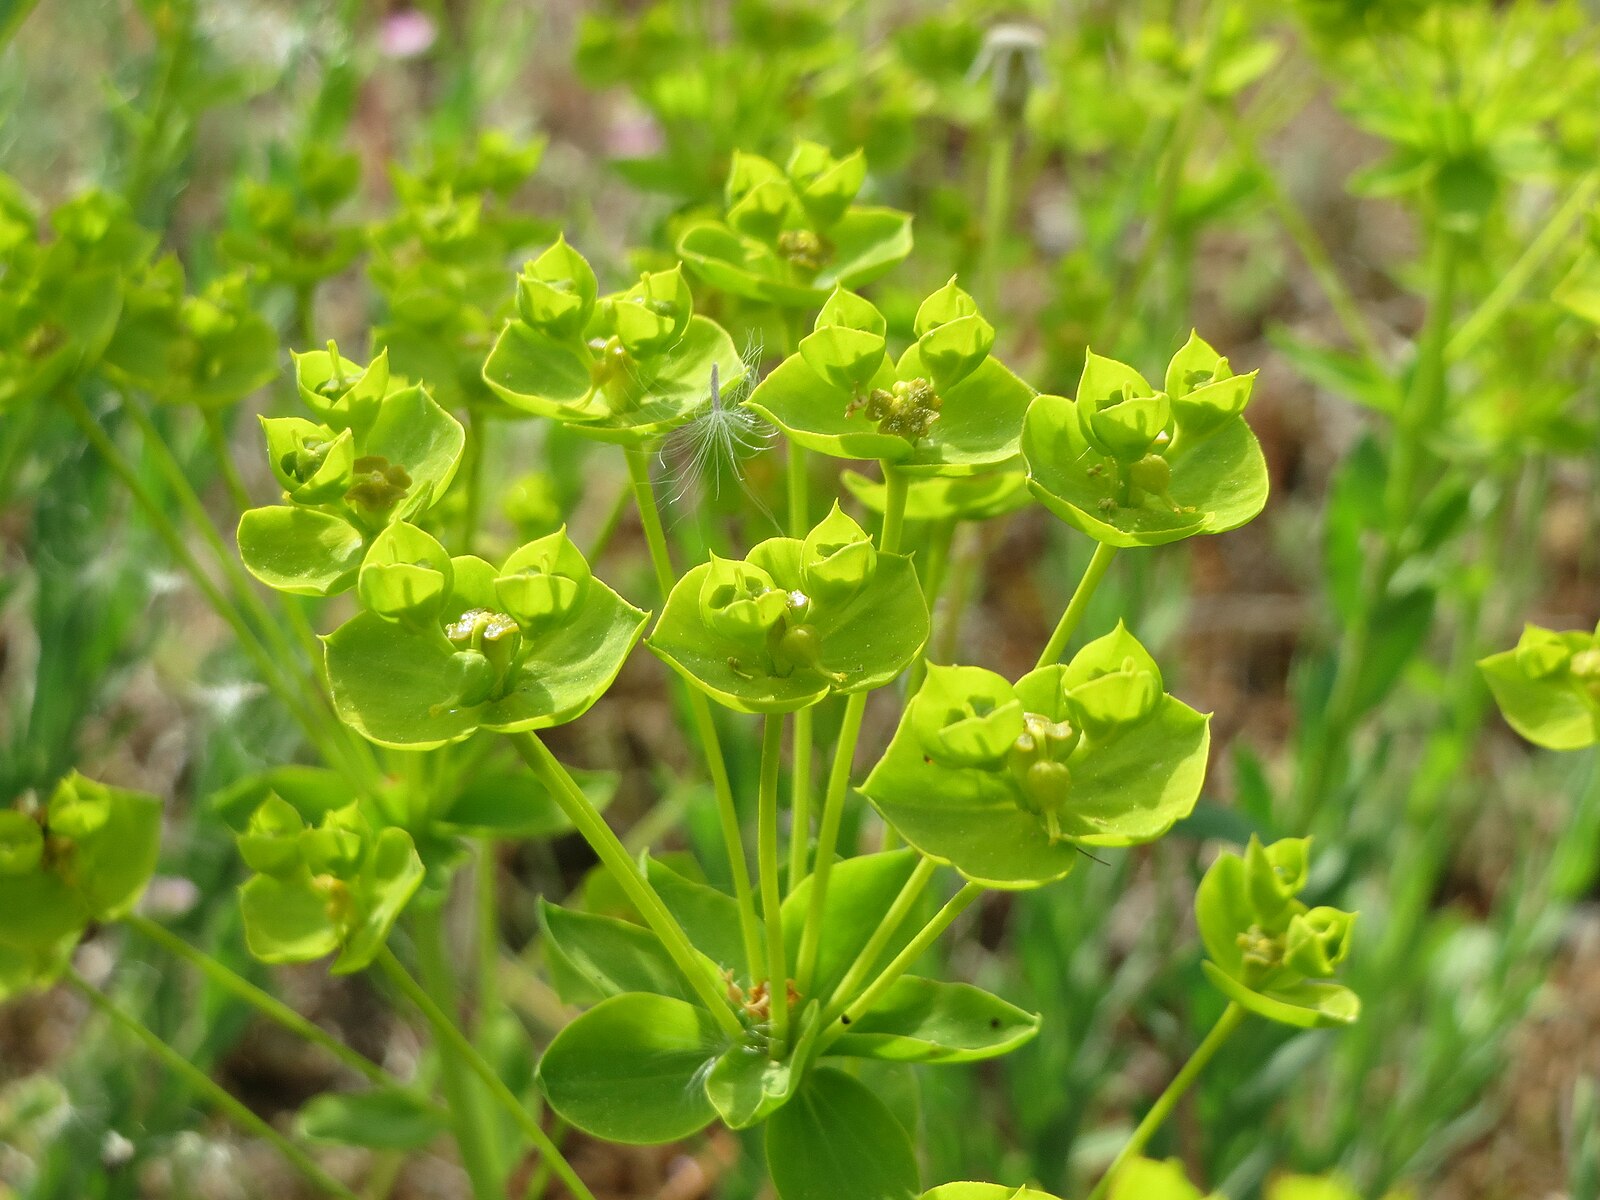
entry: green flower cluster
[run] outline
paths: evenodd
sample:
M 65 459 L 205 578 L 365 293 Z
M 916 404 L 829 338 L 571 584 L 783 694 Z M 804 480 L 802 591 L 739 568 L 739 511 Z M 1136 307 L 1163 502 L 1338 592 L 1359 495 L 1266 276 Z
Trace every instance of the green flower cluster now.
M 1310 839 L 1284 839 L 1265 846 L 1253 836 L 1243 856 L 1224 852 L 1206 873 L 1197 891 L 1194 912 L 1209 959 L 1202 964 L 1208 977 L 1225 995 L 1248 1011 L 1277 1022 L 1303 1028 L 1349 1024 L 1359 1017 L 1359 999 L 1348 988 L 1329 981 L 1350 951 L 1355 914 L 1324 906 L 1309 907 L 1297 898 L 1308 882 Z
M 284 504 L 254 508 L 243 514 L 237 531 L 240 554 L 248 570 L 269 587 L 292 594 L 326 596 L 352 587 L 368 545 L 388 526 L 426 511 L 442 496 L 458 468 L 465 442 L 464 429 L 418 385 L 404 386 L 391 376 L 386 353 L 364 366 L 343 358 L 331 342 L 328 349 L 295 356 L 298 395 L 317 418 L 262 418 L 272 472 L 283 490 Z

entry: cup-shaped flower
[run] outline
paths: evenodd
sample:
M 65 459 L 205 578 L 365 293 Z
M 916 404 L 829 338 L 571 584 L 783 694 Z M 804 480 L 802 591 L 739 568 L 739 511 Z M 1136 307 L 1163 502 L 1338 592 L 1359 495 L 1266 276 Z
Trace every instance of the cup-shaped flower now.
M 138 900 L 156 867 L 162 806 L 156 797 L 103 785 L 75 773 L 60 781 L 47 803 L 35 809 L 0 809 L 0 956 L 0 1000 L 13 992 L 47 985 L 57 977 L 85 928 L 92 922 L 112 922 L 126 915 Z
M 377 418 L 383 398 L 391 391 L 387 351 L 380 352 L 369 364 L 363 365 L 343 357 L 331 341 L 327 350 L 293 354 L 297 389 L 301 399 L 324 424 L 336 430 L 353 429 L 363 432 Z
M 912 699 L 890 745 L 861 788 L 870 801 L 908 843 L 988 887 L 1035 887 L 1068 874 L 1084 847 L 1133 845 L 1155 840 L 1192 811 L 1205 776 L 1210 719 L 1161 691 L 1160 673 L 1143 647 L 1120 625 L 1114 632 L 1087 644 L 1068 665 L 1039 668 L 1013 684 L 982 668 L 931 666 L 923 686 Z M 1154 685 L 1153 701 L 1144 692 L 1101 703 L 1105 679 L 1122 688 L 1122 677 L 1138 677 Z
M 590 574 L 587 563 L 562 531 L 518 549 L 499 568 L 473 555 L 450 559 L 449 582 L 433 620 L 397 622 L 373 610 L 356 615 L 326 639 L 326 662 L 336 710 L 347 723 L 378 744 L 419 749 L 461 740 L 480 728 L 498 731 L 534 730 L 561 724 L 582 714 L 606 691 L 641 634 L 647 617 Z
M 680 269 L 647 274 L 631 289 L 595 300 L 592 270 L 576 251 L 560 241 L 531 263 L 520 279 L 518 315 L 503 328 L 481 372 L 484 383 L 512 409 L 555 420 L 590 438 L 628 444 L 649 443 L 699 415 L 712 403 L 711 383 L 714 372 L 722 389 L 737 387 L 747 368 L 728 334 L 714 322 L 692 313 L 692 299 Z M 554 283 L 535 278 L 538 268 L 558 277 Z M 562 307 L 560 302 L 576 297 L 576 307 Z
M 1348 954 L 1354 915 L 1327 907 L 1310 908 L 1285 890 L 1297 891 L 1304 885 L 1307 841 L 1296 838 L 1287 849 L 1263 845 L 1253 836 L 1244 856 L 1225 851 L 1208 870 L 1197 890 L 1194 911 L 1208 958 L 1202 965 L 1213 985 L 1248 1011 L 1279 1023 L 1305 1028 L 1351 1024 L 1359 1016 L 1359 999 L 1347 987 L 1327 981 Z
M 915 317 L 913 327 L 917 335 L 919 355 L 936 389 L 942 393 L 949 391 L 986 360 L 994 342 L 994 329 L 980 314 L 973 297 L 958 287 L 953 276 L 948 283 L 925 299 Z
M 678 253 L 694 274 L 719 291 L 779 307 L 803 308 L 821 305 L 836 287 L 856 288 L 874 280 L 908 256 L 911 249 L 911 216 L 895 210 L 852 204 L 866 176 L 866 161 L 860 150 L 840 159 L 815 143 L 799 143 L 784 169 L 757 155 L 735 152 L 725 193 L 725 219 L 689 225 L 678 241 Z
M 864 549 L 840 520 L 831 515 L 805 539 L 775 538 L 758 544 L 741 564 L 718 559 L 691 569 L 673 588 L 657 627 L 647 641 L 650 649 L 697 687 L 721 703 L 739 711 L 768 713 L 792 711 L 817 703 L 831 693 L 868 690 L 890 682 L 915 656 L 928 636 L 929 615 L 909 557 Z
M 1483 658 L 1478 664 L 1505 719 L 1520 735 L 1539 746 L 1557 750 L 1580 749 L 1600 742 L 1600 631 L 1554 631 L 1528 624 L 1515 648 Z
M 502 609 L 511 616 L 524 631 L 534 631 L 559 624 L 570 617 L 587 596 L 593 576 L 587 562 L 563 529 L 528 543 L 508 557 L 495 584 L 495 593 Z
M 837 389 L 858 395 L 877 374 L 886 354 L 886 320 L 869 301 L 837 287 L 818 313 L 813 331 L 799 342 L 798 351 L 808 366 Z
M 384 619 L 407 624 L 425 625 L 437 620 L 451 586 L 453 571 L 449 554 L 437 539 L 405 521 L 390 526 L 377 536 L 363 559 L 358 575 L 358 595 L 363 608 Z
M 1053 513 L 1100 542 L 1119 547 L 1158 545 L 1201 533 L 1219 533 L 1236 528 L 1258 515 L 1265 503 L 1269 482 L 1259 445 L 1242 416 L 1256 373 L 1235 377 L 1226 360 L 1194 334 L 1169 363 L 1164 391 L 1156 391 L 1134 368 L 1088 351 L 1075 400 L 1049 395 L 1037 397 L 1028 411 L 1021 442 L 1032 491 Z
M 339 952 L 330 969 L 335 974 L 349 974 L 367 967 L 386 942 L 390 929 L 420 885 L 426 872 L 409 833 L 395 826 L 375 830 L 356 804 L 326 812 L 314 826 L 285 800 L 273 795 L 259 808 L 238 840 L 241 854 L 257 873 L 239 889 L 247 944 L 254 957 L 269 963 L 305 962 Z
M 1004 761 L 1025 729 L 1025 711 L 1011 684 L 992 672 L 973 667 L 930 665 L 910 718 L 913 730 L 925 753 L 939 764 L 951 767 L 991 766 Z
M 870 354 L 858 362 L 847 353 L 859 334 L 875 338 L 876 311 L 858 298 L 835 297 L 819 316 L 817 331 L 755 388 L 746 404 L 779 427 L 797 444 L 835 458 L 888 460 L 912 475 L 971 475 L 1002 467 L 1017 460 L 1024 417 L 1035 393 L 988 353 L 994 335 L 967 295 L 952 282 L 927 300 L 919 313 L 920 337 L 897 361 L 879 355 L 872 376 L 861 379 L 862 364 L 873 360 Z M 847 322 L 829 327 L 823 320 Z
M 270 467 L 284 490 L 285 504 L 254 508 L 242 514 L 237 533 L 241 559 L 254 576 L 274 589 L 298 595 L 327 596 L 353 587 L 367 551 L 387 528 L 425 511 L 441 497 L 455 475 L 466 441 L 463 427 L 419 386 L 401 387 L 349 408 L 353 396 L 390 378 L 382 355 L 365 369 L 330 352 L 298 356 L 296 367 L 302 397 L 315 397 L 320 412 L 340 418 L 339 427 L 295 417 L 263 419 Z M 337 360 L 344 375 L 336 398 L 327 389 L 336 377 L 327 374 Z
M 557 242 L 526 264 L 518 278 L 517 309 L 521 321 L 559 341 L 581 336 L 590 319 L 598 294 L 597 279 L 587 260 L 566 243 L 564 236 L 559 236 Z
M 877 567 L 878 553 L 872 538 L 835 503 L 828 516 L 808 533 L 803 542 L 801 564 L 803 590 L 806 595 L 829 604 L 846 602 L 871 583 Z

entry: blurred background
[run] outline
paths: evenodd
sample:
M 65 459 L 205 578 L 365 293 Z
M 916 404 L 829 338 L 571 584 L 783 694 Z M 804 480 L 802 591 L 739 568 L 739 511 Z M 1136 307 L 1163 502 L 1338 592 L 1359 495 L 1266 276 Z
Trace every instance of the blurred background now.
M 678 230 L 719 212 L 733 150 L 785 158 L 797 138 L 867 153 L 870 200 L 913 212 L 916 251 L 868 293 L 901 331 L 926 293 L 955 273 L 980 294 L 1004 361 L 1039 391 L 1071 394 L 1088 345 L 1156 375 L 1193 326 L 1241 371 L 1261 369 L 1248 417 L 1266 452 L 1274 492 L 1263 517 L 1233 535 L 1121 556 L 1084 628 L 1127 617 L 1184 701 L 1217 715 L 1206 798 L 1173 837 L 1033 893 L 988 896 L 949 968 L 1044 1016 L 1044 1035 L 1005 1060 L 928 1072 L 919 1099 L 929 1179 L 1028 1178 L 1070 1197 L 1106 1161 L 1215 1015 L 1188 914 L 1207 839 L 1313 834 L 1319 892 L 1363 913 L 1347 979 L 1365 1002 L 1363 1022 L 1342 1033 L 1247 1026 L 1205 1076 L 1159 1143 L 1209 1187 L 1248 1198 L 1277 1170 L 1340 1171 L 1359 1195 L 1471 1200 L 1596 1195 L 1593 1082 L 1600 1076 L 1600 781 L 1593 752 L 1535 752 L 1503 726 L 1473 664 L 1514 642 L 1523 622 L 1591 629 L 1600 615 L 1600 411 L 1595 352 L 1600 309 L 1600 24 L 1592 4 L 1329 0 L 847 4 L 708 0 L 289 4 L 252 0 L 0 1 L 0 525 L 0 795 L 46 790 L 69 767 L 162 796 L 168 808 L 163 864 L 146 909 L 381 1061 L 415 1061 L 419 1040 L 364 979 L 330 980 L 320 967 L 268 971 L 245 956 L 233 892 L 244 873 L 214 798 L 268 766 L 305 756 L 295 727 L 173 559 L 172 548 L 57 404 L 12 402 L 32 352 L 4 274 L 49 215 L 95 188 L 129 229 L 123 312 L 166 313 L 193 297 L 262 318 L 257 360 L 219 403 L 197 404 L 139 365 L 137 325 L 74 387 L 152 493 L 169 494 L 150 431 L 165 439 L 228 545 L 241 505 L 274 497 L 255 414 L 291 411 L 286 352 L 336 340 L 358 358 L 379 347 L 459 414 L 491 401 L 478 375 L 524 259 L 562 232 L 615 284 L 673 262 Z M 0 1198 L 298 1196 L 272 1151 L 231 1130 L 61 993 L 0 1006 Z M 106 935 L 80 955 L 142 1017 L 265 1118 L 280 1124 L 340 1080 L 336 1067 L 142 945 Z M 1013 674 L 1028 669 L 1093 547 L 1037 507 L 949 531 L 957 658 Z M 556 739 L 565 758 L 624 771 L 612 818 L 637 845 L 714 845 L 716 824 L 672 720 L 660 663 L 639 654 L 595 713 Z M 615 518 L 621 462 L 544 423 L 493 420 L 484 440 L 491 526 L 505 542 L 569 523 L 588 540 Z M 507 1006 L 538 1045 L 565 1019 L 539 970 L 535 902 L 580 887 L 592 860 L 572 839 L 505 845 L 495 861 Z M 647 1151 L 570 1141 L 577 1166 L 605 1197 L 755 1196 L 761 1169 L 736 1134 Z M 447 1156 L 327 1146 L 325 1160 L 376 1198 L 465 1195 Z M 702 549 L 761 535 L 741 487 L 689 495 L 674 533 Z M 642 536 L 624 517 L 598 573 L 648 590 Z M 772 364 L 763 316 L 709 291 L 696 301 Z M 1376 501 L 1404 445 L 1420 499 L 1397 526 Z M 1440 402 L 1415 429 L 1402 404 L 1421 360 L 1441 363 Z M 751 492 L 781 497 L 781 454 L 745 464 Z M 746 728 L 728 733 L 737 775 L 753 779 L 756 753 Z M 896 707 L 874 702 L 865 741 L 885 745 Z M 209 535 L 186 513 L 184 545 Z M 319 631 L 337 614 L 303 606 Z

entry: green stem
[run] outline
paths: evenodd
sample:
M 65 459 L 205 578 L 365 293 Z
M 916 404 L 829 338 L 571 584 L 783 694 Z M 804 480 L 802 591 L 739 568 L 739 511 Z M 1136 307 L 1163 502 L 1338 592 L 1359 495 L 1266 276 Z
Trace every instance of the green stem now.
M 885 553 L 898 553 L 901 542 L 908 491 L 908 476 L 886 461 L 881 464 L 886 485 L 885 502 L 885 511 L 879 539 L 879 550 Z
M 921 957 L 954 921 L 963 912 L 981 895 L 983 888 L 979 884 L 968 882 L 944 905 L 855 999 L 850 1002 L 834 1021 L 826 1026 L 814 1044 L 814 1055 L 819 1056 L 854 1023 L 871 1011 L 887 992 Z
M 820 946 L 826 896 L 838 839 L 855 751 L 862 725 L 867 697 L 867 692 L 855 692 L 847 697 L 825 795 L 812 871 L 812 890 L 797 955 L 796 981 L 799 996 L 808 997 Z M 799 884 L 791 882 L 791 889 Z
M 1243 1021 L 1246 1011 L 1236 1003 L 1230 1003 L 1210 1032 L 1138 1125 L 1094 1190 L 1089 1195 L 1088 1200 L 1105 1200 L 1118 1172 L 1126 1162 L 1139 1155 L 1185 1093 L 1218 1050 Z
M 762 910 L 766 931 L 768 995 L 772 1026 L 770 1052 L 773 1059 L 781 1059 L 787 1042 L 788 1028 L 788 982 L 779 880 L 778 815 L 778 787 L 784 718 L 778 714 L 769 714 L 764 718 L 760 771 L 758 820 L 758 857 Z
M 478 982 L 475 1010 L 477 1035 L 480 1045 L 484 1045 L 490 1029 L 490 1016 L 500 1006 L 499 969 L 501 944 L 497 887 L 497 863 L 494 838 L 478 838 L 478 851 L 475 867 L 475 911 L 478 937 L 477 954 Z
M 998 306 L 1000 253 L 1005 236 L 1010 210 L 1010 187 L 1017 130 L 1013 123 L 1002 120 L 990 140 L 984 202 L 979 280 L 982 309 L 993 319 Z
M 148 918 L 134 914 L 123 919 L 127 926 L 173 955 L 190 964 L 212 982 L 255 1008 L 260 1014 L 324 1050 L 342 1064 L 361 1075 L 376 1086 L 395 1087 L 397 1082 L 386 1071 L 259 987 L 240 976 L 224 964 Z
M 577 1200 L 595 1200 L 594 1196 L 540 1125 L 535 1115 L 528 1111 L 490 1065 L 415 979 L 404 968 L 386 946 L 378 953 L 377 963 L 394 985 L 422 1014 L 432 1029 L 436 1041 L 445 1045 L 475 1074 L 498 1104 L 511 1116 L 551 1170 L 558 1176 Z
M 712 786 L 739 914 L 747 968 L 752 979 L 756 976 L 762 955 L 754 895 L 733 791 L 709 702 L 698 689 L 683 683 L 683 692 L 697 740 L 700 744 Z M 648 455 L 641 447 L 627 446 L 626 455 L 634 497 L 641 519 L 663 604 L 671 592 L 676 578 L 660 513 L 650 480 Z
M 534 733 L 523 732 L 507 734 L 519 754 L 550 791 L 557 802 L 625 892 L 712 1015 L 729 1035 L 738 1036 L 743 1030 L 731 1008 L 727 996 L 720 992 L 683 930 L 643 874 L 632 857 L 564 767 Z
M 791 817 L 787 886 L 790 891 L 806 873 L 811 830 L 811 779 L 814 738 L 814 708 L 808 707 L 795 711 L 792 722 Z
M 241 513 L 252 507 L 252 501 L 247 488 L 233 458 L 221 412 L 216 408 L 202 407 L 200 411 L 210 446 L 216 458 L 221 476 L 233 504 Z
M 1036 667 L 1042 668 L 1059 662 L 1089 603 L 1117 553 L 1117 548 L 1106 543 L 1099 543 L 1047 644 L 1041 652 Z
M 881 922 L 837 986 L 821 1019 L 822 1026 L 827 1027 L 837 1020 L 861 991 L 885 950 L 896 935 L 936 872 L 938 864 L 923 855 L 918 861 L 912 873 L 883 917 Z
M 142 1043 L 149 1052 L 169 1070 L 224 1113 L 239 1127 L 269 1143 L 314 1187 L 324 1194 L 350 1200 L 357 1200 L 356 1194 L 333 1178 L 307 1154 L 212 1079 L 203 1071 L 137 1019 L 123 1011 L 75 970 L 69 967 L 66 976 L 68 983 L 96 1009 L 116 1025 Z
M 960 544 L 956 547 L 948 573 L 948 583 L 944 589 L 947 594 L 944 612 L 938 614 L 926 659 L 942 665 L 952 662 L 959 640 L 964 614 L 974 592 L 974 582 L 987 554 L 986 534 L 982 527 L 968 523 L 962 530 Z
M 453 1039 L 437 1040 L 443 1088 L 449 1105 L 452 1125 L 462 1162 L 477 1200 L 491 1200 L 501 1194 L 500 1173 L 490 1125 L 483 1110 L 481 1093 L 471 1078 L 471 1069 Z M 443 1021 L 455 1030 L 454 1020 L 444 1014 L 457 1012 L 453 974 L 447 956 L 442 914 L 437 906 L 421 905 L 413 908 L 418 966 L 427 995 Z
M 472 413 L 472 437 L 468 439 L 465 468 L 465 495 L 462 513 L 461 544 L 463 553 L 471 554 L 481 518 L 483 488 L 485 468 L 485 445 L 488 419 L 479 409 Z
M 951 549 L 958 523 L 954 518 L 934 521 L 921 564 L 921 583 L 931 622 L 937 625 L 941 598 L 950 563 Z M 934 638 L 930 631 L 930 638 L 912 664 L 907 677 L 907 695 L 914 695 L 919 689 L 925 677 Z

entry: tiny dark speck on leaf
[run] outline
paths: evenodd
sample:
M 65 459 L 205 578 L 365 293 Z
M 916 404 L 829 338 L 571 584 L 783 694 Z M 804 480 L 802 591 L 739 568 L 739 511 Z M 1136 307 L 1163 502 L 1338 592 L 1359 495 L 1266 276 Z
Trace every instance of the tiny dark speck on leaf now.
M 851 1019 L 848 1014 L 843 1014 L 840 1019 L 842 1025 L 848 1025 L 851 1023 Z
M 1000 1019 L 996 1017 L 997 1018 L 991 1018 L 990 1022 L 991 1028 L 998 1029 L 1001 1027 L 1001 1023 Z

